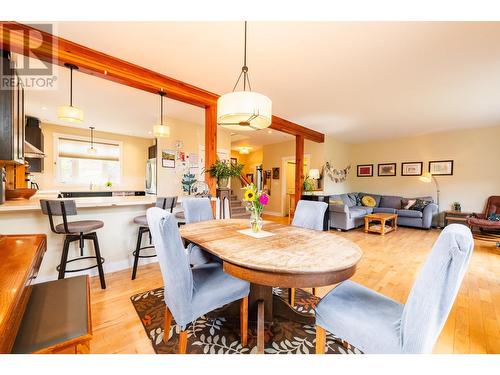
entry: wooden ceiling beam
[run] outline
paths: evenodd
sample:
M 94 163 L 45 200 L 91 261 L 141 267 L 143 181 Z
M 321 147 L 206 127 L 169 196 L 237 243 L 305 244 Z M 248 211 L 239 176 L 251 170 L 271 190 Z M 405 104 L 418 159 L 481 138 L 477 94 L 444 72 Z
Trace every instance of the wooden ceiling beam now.
M 25 55 L 30 52 L 26 46 L 28 42 L 30 46 L 38 46 L 36 58 L 62 66 L 66 63 L 77 65 L 81 72 L 149 92 L 158 93 L 162 88 L 168 98 L 204 108 L 216 106 L 219 95 L 120 59 L 67 40 L 33 28 L 27 25 L 15 22 L 0 22 L 0 48 L 20 54 Z M 296 136 L 300 135 L 307 139 L 317 142 L 324 142 L 324 134 L 315 131 L 273 115 L 270 128 Z

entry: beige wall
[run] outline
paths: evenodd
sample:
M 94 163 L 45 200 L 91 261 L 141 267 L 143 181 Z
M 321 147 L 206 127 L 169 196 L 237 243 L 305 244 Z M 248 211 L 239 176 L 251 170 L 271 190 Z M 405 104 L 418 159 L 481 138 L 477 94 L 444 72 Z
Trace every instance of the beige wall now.
M 148 147 L 155 142 L 151 139 L 128 136 L 105 132 L 95 131 L 95 138 L 100 138 L 122 142 L 122 176 L 120 186 L 113 186 L 113 190 L 145 190 L 145 169 Z M 45 190 L 58 190 L 70 188 L 68 185 L 56 183 L 56 167 L 54 155 L 54 133 L 82 136 L 85 137 L 89 136 L 89 130 L 79 128 L 42 123 L 41 126 L 44 137 L 44 151 L 47 156 L 44 162 L 44 173 L 34 173 L 35 180 L 39 185 L 40 189 Z M 88 185 L 80 188 L 88 189 Z
M 434 184 L 420 182 L 418 177 L 401 177 L 401 162 L 416 161 L 423 161 L 423 171 L 428 171 L 428 161 L 433 160 L 454 160 L 454 176 L 437 176 L 441 191 L 441 211 L 450 209 L 452 202 L 456 201 L 460 202 L 464 211 L 482 212 L 487 196 L 500 194 L 500 158 L 498 150 L 498 142 L 500 138 L 500 127 L 493 127 L 440 133 L 397 139 L 352 145 L 350 155 L 353 168 L 349 182 L 352 191 L 363 191 L 376 193 L 400 195 L 408 197 L 427 195 L 436 195 Z M 374 176 L 378 175 L 375 164 L 397 162 L 397 177 L 370 177 L 360 178 L 356 177 L 356 164 L 374 164 Z
M 205 145 L 205 126 L 176 119 L 168 118 L 167 121 L 171 130 L 171 134 L 169 138 L 164 138 L 158 139 L 158 153 L 157 157 L 158 175 L 157 191 L 158 195 L 183 195 L 181 181 L 185 171 L 180 168 L 162 168 L 161 153 L 163 149 L 176 150 L 176 141 L 183 141 L 183 148 L 179 150 L 187 154 L 192 153 L 197 153 L 199 158 L 199 147 Z M 229 156 L 231 147 L 230 132 L 219 127 L 217 134 L 217 149 L 227 151 Z

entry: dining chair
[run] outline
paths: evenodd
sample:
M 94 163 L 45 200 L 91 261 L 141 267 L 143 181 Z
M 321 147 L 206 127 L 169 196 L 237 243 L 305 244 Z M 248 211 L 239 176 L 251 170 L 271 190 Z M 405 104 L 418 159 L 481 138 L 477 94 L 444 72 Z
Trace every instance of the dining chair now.
M 214 220 L 214 218 L 211 201 L 210 197 L 200 197 L 196 198 L 191 198 L 185 199 L 182 203 L 184 213 L 185 223 L 189 224 L 203 221 Z M 187 247 L 190 257 L 190 261 L 192 265 L 206 264 L 214 260 L 212 256 L 198 247 L 199 246 L 189 243 Z
M 250 289 L 249 283 L 226 274 L 219 263 L 212 263 L 191 267 L 186 249 L 184 248 L 174 215 L 154 206 L 147 210 L 147 219 L 158 259 L 164 283 L 164 297 L 166 305 L 163 342 L 168 342 L 172 317 L 180 328 L 178 353 L 185 353 L 187 346 L 187 325 L 207 313 L 234 301 L 240 300 L 240 320 L 241 342 L 243 346 L 247 345 L 248 311 L 248 297 Z
M 328 208 L 328 204 L 326 202 L 312 201 L 300 200 L 297 205 L 293 219 L 292 226 L 321 231 L 323 230 L 324 217 L 325 213 Z M 289 304 L 293 307 L 295 298 L 295 288 L 289 288 Z M 313 295 L 316 295 L 316 289 L 312 288 Z
M 345 281 L 326 295 L 316 307 L 316 353 L 321 354 L 325 352 L 326 330 L 345 340 L 365 353 L 380 354 L 408 354 L 431 353 L 434 345 L 445 323 L 454 302 L 472 255 L 474 244 L 470 229 L 460 224 L 451 224 L 442 231 L 425 263 L 419 273 L 408 298 L 404 305 L 374 291 L 351 281 Z

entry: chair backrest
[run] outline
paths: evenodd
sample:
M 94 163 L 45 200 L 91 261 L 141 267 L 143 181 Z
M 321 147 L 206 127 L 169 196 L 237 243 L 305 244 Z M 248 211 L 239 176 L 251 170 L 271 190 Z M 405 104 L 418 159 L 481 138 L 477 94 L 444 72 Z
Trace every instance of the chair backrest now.
M 74 200 L 45 200 L 41 199 L 40 202 L 41 210 L 44 215 L 48 215 L 50 227 L 52 232 L 60 234 L 63 233 L 70 233 L 69 229 L 67 225 L 67 216 L 73 215 L 77 215 L 76 204 Z M 54 224 L 53 216 L 62 216 L 64 228 L 64 232 L 57 231 Z
M 425 263 L 420 271 L 411 291 L 403 311 L 400 328 L 402 353 L 431 353 L 434 345 L 446 321 L 455 299 L 468 266 L 474 247 L 474 243 L 470 229 L 460 224 L 451 224 L 442 231 Z
M 487 201 L 484 214 L 487 216 L 491 214 L 500 214 L 500 196 L 490 196 Z
M 312 201 L 300 200 L 297 205 L 292 223 L 293 226 L 316 230 L 323 230 L 324 217 L 325 213 L 328 208 L 328 204 L 325 202 Z
M 184 327 L 193 320 L 192 302 L 193 286 L 193 277 L 186 250 L 183 245 L 174 215 L 160 208 L 154 207 L 148 209 L 146 214 L 149 227 L 155 249 L 159 262 L 164 284 L 164 290 L 165 302 L 172 313 L 176 323 Z
M 166 210 L 171 213 L 172 213 L 177 203 L 177 196 L 173 197 L 159 197 L 157 198 L 155 206 L 164 210 Z
M 211 200 L 208 198 L 202 197 L 204 198 L 191 198 L 187 199 L 182 202 L 186 224 L 198 222 L 203 221 L 213 220 L 214 218 L 212 209 Z

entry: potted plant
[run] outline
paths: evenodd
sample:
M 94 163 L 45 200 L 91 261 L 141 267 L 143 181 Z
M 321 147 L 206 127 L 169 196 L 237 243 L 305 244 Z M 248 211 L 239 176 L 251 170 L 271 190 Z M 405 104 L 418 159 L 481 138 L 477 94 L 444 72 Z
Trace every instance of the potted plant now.
M 234 177 L 238 177 L 241 173 L 244 166 L 243 164 L 232 164 L 226 161 L 217 160 L 206 172 L 217 179 L 217 184 L 219 188 L 228 188 L 229 178 Z
M 105 187 L 109 190 L 111 190 L 112 186 L 112 182 L 110 181 L 108 181 L 105 183 Z

